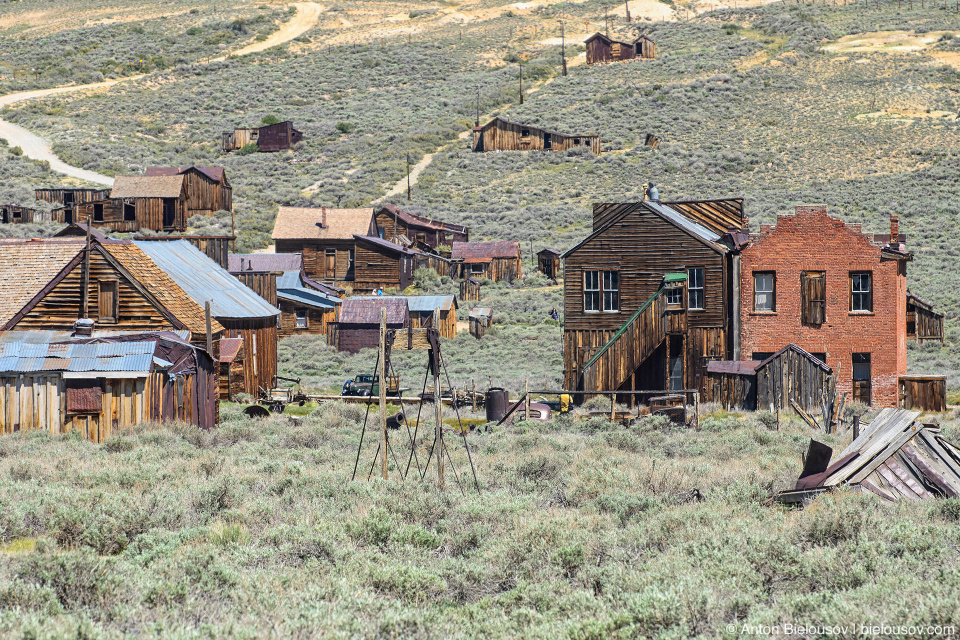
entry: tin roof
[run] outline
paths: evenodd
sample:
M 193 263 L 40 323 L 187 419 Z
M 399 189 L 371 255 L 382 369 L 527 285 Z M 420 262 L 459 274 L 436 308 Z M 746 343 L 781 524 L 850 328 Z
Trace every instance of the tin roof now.
M 412 296 L 367 296 L 357 297 L 360 299 L 380 299 L 389 298 L 406 300 L 408 307 L 411 312 L 432 312 L 436 309 L 443 311 L 448 311 L 457 307 L 456 296 L 452 295 Z
M 663 203 L 651 200 L 646 200 L 643 204 L 660 215 L 665 218 L 676 226 L 694 235 L 707 242 L 716 243 L 720 240 L 722 233 L 719 233 L 687 217 L 678 211 Z
M 395 243 L 375 236 L 358 235 L 360 234 L 354 236 L 354 240 L 361 243 L 367 243 L 397 254 L 408 254 L 412 255 L 414 252 L 401 245 Z
M 265 253 L 263 254 L 229 254 L 228 259 L 228 270 L 233 273 L 243 271 L 299 271 L 303 268 L 302 253 Z
M 149 372 L 153 370 L 156 342 L 128 342 L 89 344 L 36 344 L 21 342 L 0 343 L 0 372 L 23 373 L 47 371 L 76 372 Z
M 672 209 L 720 234 L 726 233 L 732 228 L 739 231 L 743 225 L 743 198 L 728 198 L 724 199 L 677 201 L 662 202 Z
M 171 176 L 164 175 L 150 176 L 116 176 L 111 193 L 111 198 L 179 198 L 183 190 L 183 176 L 178 174 Z
M 367 235 L 372 230 L 373 208 L 340 209 L 326 208 L 326 227 L 319 226 L 323 217 L 321 208 L 285 207 L 281 206 L 278 211 L 272 235 L 272 239 L 331 239 L 352 240 L 354 235 Z
M 401 297 L 374 296 L 370 297 L 349 298 L 343 301 L 339 320 L 341 324 L 380 324 L 380 308 L 387 308 L 387 324 L 404 324 L 409 316 L 407 300 Z
M 486 262 L 496 258 L 516 258 L 520 256 L 520 246 L 518 242 L 510 241 L 495 241 L 493 242 L 452 242 L 451 258 L 455 260 L 460 259 L 467 263 Z
M 224 338 L 220 340 L 220 357 L 219 362 L 224 363 L 232 363 L 238 355 L 243 345 L 243 338 Z
M 469 317 L 474 318 L 487 318 L 492 317 L 492 312 L 491 308 L 485 307 L 476 307 L 471 309 L 469 313 Z
M 484 130 L 499 121 L 508 125 L 535 130 L 565 138 L 571 138 L 575 137 L 584 138 L 595 138 L 599 137 L 597 133 L 587 134 L 568 134 L 546 129 L 542 127 L 509 121 L 501 117 L 495 117 L 481 127 L 475 127 L 474 130 Z
M 296 288 L 284 289 L 277 289 L 277 298 L 315 308 L 328 309 L 334 308 L 342 302 L 338 299 L 329 297 L 317 291 L 301 287 Z
M 134 241 L 135 245 L 178 285 L 182 288 L 193 301 L 202 308 L 209 299 L 212 315 L 218 318 L 259 318 L 279 315 L 279 310 L 251 290 L 186 240 L 166 242 Z
M 186 342 L 191 338 L 190 330 L 180 330 L 166 329 L 161 331 L 146 332 L 142 330 L 95 330 L 90 337 L 78 336 L 72 331 L 56 330 L 20 330 L 0 331 L 0 343 L 12 343 L 19 342 L 33 344 L 45 344 L 57 342 L 63 342 L 75 339 L 104 338 L 147 334 L 165 337 L 171 336 Z

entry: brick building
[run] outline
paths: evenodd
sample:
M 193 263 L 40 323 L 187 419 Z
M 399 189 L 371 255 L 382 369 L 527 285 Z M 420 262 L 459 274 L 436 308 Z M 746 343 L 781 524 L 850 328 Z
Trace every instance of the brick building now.
M 847 223 L 827 215 L 826 206 L 799 206 L 794 215 L 780 216 L 775 226 L 765 225 L 741 253 L 741 275 L 740 298 L 742 360 L 762 360 L 792 342 L 829 364 L 837 375 L 837 390 L 851 400 L 886 406 L 898 406 L 898 375 L 906 373 L 906 263 L 913 257 L 905 251 L 896 216 L 891 216 L 891 235 L 885 236 L 862 233 L 859 225 Z

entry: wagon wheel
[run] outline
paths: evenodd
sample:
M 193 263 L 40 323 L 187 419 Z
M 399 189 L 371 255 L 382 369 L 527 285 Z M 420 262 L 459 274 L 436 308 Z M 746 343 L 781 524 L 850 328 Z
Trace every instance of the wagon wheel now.
M 244 409 L 242 413 L 252 419 L 260 419 L 269 417 L 270 413 L 267 409 L 259 405 L 250 405 Z
M 274 401 L 269 406 L 269 411 L 273 413 L 283 413 L 285 406 L 284 402 L 278 401 Z

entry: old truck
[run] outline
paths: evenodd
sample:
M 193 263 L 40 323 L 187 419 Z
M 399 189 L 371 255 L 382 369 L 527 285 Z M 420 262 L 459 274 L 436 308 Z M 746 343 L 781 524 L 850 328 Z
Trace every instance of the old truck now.
M 358 374 L 355 378 L 344 383 L 341 396 L 379 396 L 380 392 L 379 381 L 379 375 L 367 373 L 365 374 Z M 393 375 L 387 375 L 386 395 L 391 396 L 398 396 L 402 390 L 399 386 L 399 376 Z

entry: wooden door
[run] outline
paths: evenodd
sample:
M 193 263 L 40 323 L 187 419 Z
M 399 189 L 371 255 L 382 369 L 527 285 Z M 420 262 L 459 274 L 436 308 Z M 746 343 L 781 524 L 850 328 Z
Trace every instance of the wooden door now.
M 871 370 L 871 353 L 854 353 L 852 357 L 852 368 L 853 372 L 852 389 L 852 397 L 853 401 L 863 403 L 869 405 L 872 399 Z
M 324 271 L 325 277 L 331 278 L 335 278 L 336 274 L 336 250 L 326 250 L 325 255 Z

